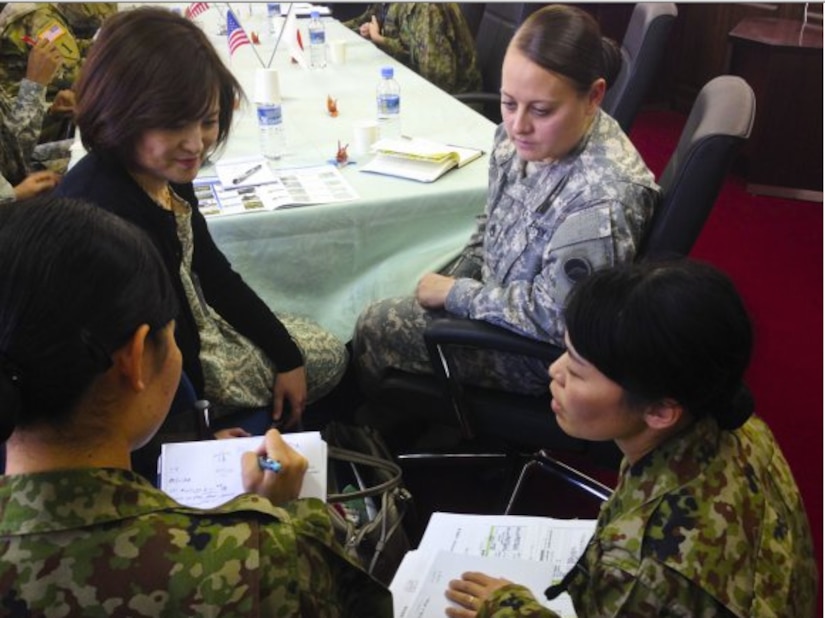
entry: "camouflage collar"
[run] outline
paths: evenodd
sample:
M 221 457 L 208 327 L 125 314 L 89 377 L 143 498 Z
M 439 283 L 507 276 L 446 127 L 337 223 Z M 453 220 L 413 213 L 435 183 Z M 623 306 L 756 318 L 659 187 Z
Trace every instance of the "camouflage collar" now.
M 173 508 L 178 505 L 169 497 L 155 488 L 147 481 L 136 473 L 121 469 L 77 469 L 28 474 L 0 476 L 0 535 L 14 535 L 39 533 L 71 529 L 119 520 L 157 510 Z

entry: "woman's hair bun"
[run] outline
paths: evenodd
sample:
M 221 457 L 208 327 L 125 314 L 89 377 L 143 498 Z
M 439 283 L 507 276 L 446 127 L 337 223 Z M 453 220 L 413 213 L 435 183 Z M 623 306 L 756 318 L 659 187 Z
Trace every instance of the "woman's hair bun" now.
M 611 87 L 621 71 L 623 59 L 620 46 L 612 39 L 603 36 L 601 40 L 602 53 L 603 75 L 607 85 L 607 89 Z
M 749 388 L 742 382 L 740 387 L 735 391 L 727 408 L 716 415 L 715 416 L 720 427 L 727 430 L 734 430 L 739 428 L 748 420 L 755 410 L 755 401 Z

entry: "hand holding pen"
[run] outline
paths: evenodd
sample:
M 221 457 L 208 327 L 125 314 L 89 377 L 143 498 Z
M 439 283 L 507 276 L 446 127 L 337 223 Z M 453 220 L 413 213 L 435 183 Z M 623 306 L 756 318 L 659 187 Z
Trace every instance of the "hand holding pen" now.
M 279 431 L 271 428 L 265 435 L 259 448 L 254 452 L 243 453 L 242 465 L 243 487 L 248 491 L 269 499 L 275 505 L 283 504 L 298 497 L 308 465 L 308 460 L 284 441 Z

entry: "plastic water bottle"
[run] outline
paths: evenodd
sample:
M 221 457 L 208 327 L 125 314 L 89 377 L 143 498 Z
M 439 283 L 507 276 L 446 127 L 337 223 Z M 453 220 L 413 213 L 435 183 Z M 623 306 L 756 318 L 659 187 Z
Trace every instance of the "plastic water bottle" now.
M 260 145 L 263 156 L 269 159 L 279 159 L 284 155 L 286 148 L 286 138 L 283 123 L 283 119 L 281 101 L 276 102 L 271 102 L 257 103 L 257 115 L 260 137 Z
M 400 86 L 394 78 L 394 69 L 390 66 L 381 67 L 381 79 L 377 87 L 377 116 L 382 138 L 396 138 L 401 135 L 400 118 Z
M 318 11 L 313 10 L 311 13 L 311 18 L 308 25 L 308 30 L 310 42 L 310 64 L 313 69 L 323 69 L 326 65 L 326 52 L 325 29 L 323 22 L 320 20 Z
M 267 16 L 269 24 L 269 32 L 276 40 L 280 30 L 281 26 L 280 3 L 267 3 Z

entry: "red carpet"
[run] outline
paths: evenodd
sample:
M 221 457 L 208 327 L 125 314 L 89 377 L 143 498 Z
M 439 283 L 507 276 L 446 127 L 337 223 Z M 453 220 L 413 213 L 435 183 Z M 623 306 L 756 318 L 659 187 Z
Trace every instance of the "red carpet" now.
M 747 379 L 757 404 L 757 412 L 770 426 L 781 446 L 799 485 L 813 530 L 822 581 L 823 457 L 823 204 L 753 195 L 746 192 L 744 179 L 731 174 L 723 187 L 719 198 L 690 256 L 714 264 L 732 277 L 749 308 L 755 327 L 755 351 Z M 686 117 L 676 111 L 642 111 L 630 135 L 648 164 L 657 175 L 661 172 L 677 142 Z

